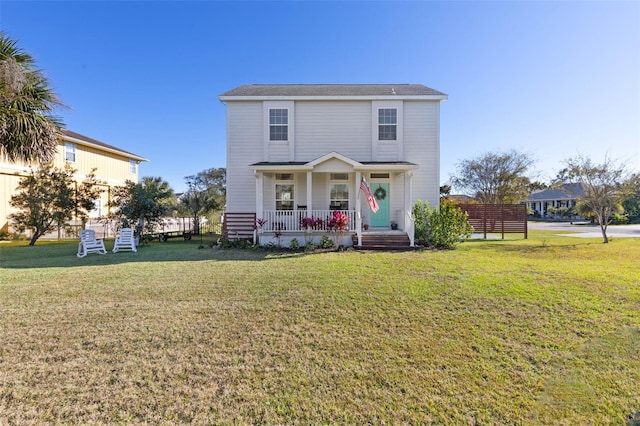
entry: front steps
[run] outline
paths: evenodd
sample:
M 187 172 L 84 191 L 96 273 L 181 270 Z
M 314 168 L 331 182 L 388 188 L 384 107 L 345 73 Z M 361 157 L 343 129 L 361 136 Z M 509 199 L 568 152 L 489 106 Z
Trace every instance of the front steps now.
M 414 247 L 410 247 L 410 240 L 407 234 L 402 231 L 363 231 L 362 236 L 362 246 L 357 246 L 357 235 L 353 235 L 352 238 L 354 248 L 358 250 L 377 250 L 400 251 L 405 251 L 414 250 Z

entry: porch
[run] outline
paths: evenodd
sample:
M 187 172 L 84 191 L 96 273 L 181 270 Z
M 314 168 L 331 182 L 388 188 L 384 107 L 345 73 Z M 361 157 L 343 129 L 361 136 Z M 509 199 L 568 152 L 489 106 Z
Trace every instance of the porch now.
M 297 209 L 295 210 L 263 210 L 262 217 L 256 219 L 256 226 L 259 232 L 264 233 L 273 233 L 278 232 L 284 234 L 288 233 L 301 232 L 325 234 L 334 230 L 333 222 L 335 212 L 341 213 L 347 217 L 348 228 L 345 232 L 356 232 L 357 228 L 357 212 L 354 210 L 315 210 Z

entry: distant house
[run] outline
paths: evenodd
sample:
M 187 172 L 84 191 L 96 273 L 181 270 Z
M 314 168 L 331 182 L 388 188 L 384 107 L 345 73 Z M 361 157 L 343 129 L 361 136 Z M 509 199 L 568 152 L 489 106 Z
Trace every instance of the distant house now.
M 248 237 L 237 229 L 232 229 L 234 215 L 246 214 L 245 220 L 263 219 L 264 223 L 259 228 L 267 240 L 277 234 L 286 239 L 301 238 L 307 228 L 305 218 L 320 219 L 323 223 L 312 228 L 315 240 L 329 231 L 324 224 L 337 210 L 349 217 L 349 236 L 355 233 L 360 241 L 364 224 L 379 230 L 395 228 L 405 232 L 413 242 L 413 223 L 409 212 L 417 199 L 427 200 L 432 207 L 439 205 L 440 102 L 447 99 L 448 95 L 419 84 L 382 84 L 374 85 L 242 85 L 219 96 L 227 108 L 227 230 L 229 239 Z M 359 187 L 363 179 L 367 181 L 380 209 L 375 213 L 371 210 Z
M 96 176 L 105 191 L 101 195 L 100 199 L 96 200 L 96 208 L 91 213 L 91 217 L 99 217 L 107 215 L 110 189 L 115 186 L 123 185 L 126 180 L 138 181 L 138 165 L 147 159 L 137 155 L 66 129 L 62 129 L 55 157 L 51 164 L 55 167 L 62 168 L 68 163 L 77 171 L 75 177 L 81 182 L 91 170 L 96 167 Z M 11 196 L 15 194 L 20 179 L 29 173 L 30 165 L 22 163 L 10 163 L 4 158 L 0 157 L 0 232 L 11 232 L 10 225 L 7 217 L 13 210 L 9 203 Z
M 543 217 L 548 217 L 552 214 L 549 211 L 550 206 L 555 209 L 560 208 L 566 208 L 570 209 L 575 207 L 577 199 L 584 195 L 583 187 L 579 184 L 563 184 L 562 187 L 543 190 L 532 194 L 526 201 L 527 208 L 533 211 L 536 216 Z

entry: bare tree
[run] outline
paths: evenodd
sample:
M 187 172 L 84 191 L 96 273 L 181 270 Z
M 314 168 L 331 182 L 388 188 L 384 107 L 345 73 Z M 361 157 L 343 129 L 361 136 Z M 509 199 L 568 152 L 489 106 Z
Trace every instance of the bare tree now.
M 555 180 L 554 184 L 573 183 L 579 184 L 583 191 L 582 195 L 578 198 L 578 202 L 593 212 L 600 227 L 604 243 L 608 243 L 607 228 L 614 213 L 619 210 L 623 201 L 634 192 L 634 177 L 630 176 L 626 167 L 607 157 L 602 164 L 594 164 L 590 158 L 579 156 L 565 161 L 566 168 L 560 171 Z
M 511 203 L 518 203 L 527 196 L 530 180 L 526 175 L 534 161 L 529 155 L 513 150 L 503 153 L 488 152 L 478 157 L 460 162 L 457 167 L 457 173 L 451 177 L 451 182 L 454 187 L 482 203 L 490 204 Z

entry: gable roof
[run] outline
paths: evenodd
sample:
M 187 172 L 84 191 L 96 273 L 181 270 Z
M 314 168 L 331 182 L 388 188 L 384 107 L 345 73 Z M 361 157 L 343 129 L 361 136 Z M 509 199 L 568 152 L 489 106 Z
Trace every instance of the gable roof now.
M 532 194 L 528 199 L 528 201 L 539 201 L 554 200 L 575 199 L 584 195 L 583 185 L 576 183 L 572 183 L 570 184 L 564 184 L 557 188 L 546 189 Z
M 405 161 L 393 161 L 389 162 L 375 161 L 357 161 L 334 151 L 308 162 L 271 162 L 265 161 L 252 164 L 250 166 L 253 170 L 260 171 L 294 170 L 305 171 L 311 171 L 317 166 L 327 161 L 335 159 L 349 165 L 355 170 L 374 170 L 378 169 L 383 170 L 413 170 L 419 167 L 417 164 Z
M 128 157 L 135 160 L 142 161 L 147 161 L 149 160 L 142 157 L 116 147 L 69 130 L 65 129 L 61 129 L 60 133 L 61 132 L 63 139 L 82 144 L 83 145 L 92 146 L 102 150 L 114 153 L 120 155 Z
M 221 101 L 236 100 L 269 99 L 315 99 L 319 98 L 330 99 L 423 99 L 446 100 L 448 95 L 420 84 L 266 84 L 255 84 L 251 85 L 243 85 L 219 95 Z

